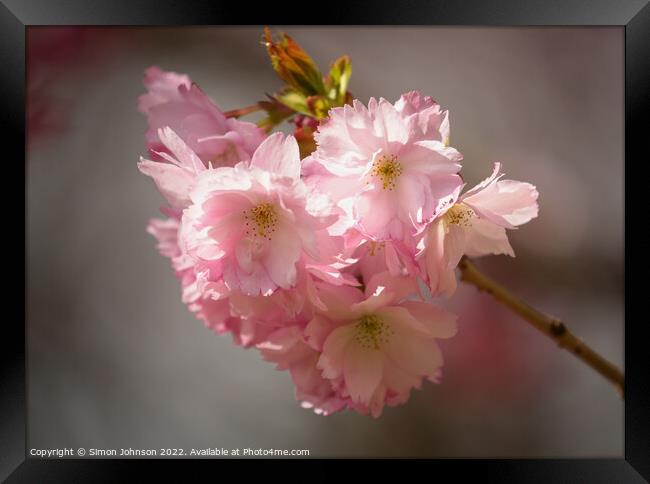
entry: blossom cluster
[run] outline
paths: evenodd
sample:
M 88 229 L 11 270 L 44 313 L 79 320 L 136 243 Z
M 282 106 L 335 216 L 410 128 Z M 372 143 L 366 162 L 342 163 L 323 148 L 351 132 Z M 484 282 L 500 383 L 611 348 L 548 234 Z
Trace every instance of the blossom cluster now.
M 452 295 L 457 287 L 455 269 L 463 255 L 514 254 L 506 232 L 538 216 L 537 191 L 531 184 L 504 179 L 498 162 L 490 176 L 468 191 L 460 175 L 462 154 L 450 144 L 449 113 L 431 98 L 414 91 L 402 95 L 395 103 L 372 97 L 366 105 L 355 99 L 348 104 L 331 108 L 319 123 L 313 122 L 315 150 L 301 159 L 298 143 L 293 135 L 268 134 L 254 124 L 226 116 L 208 96 L 186 76 L 152 67 L 145 74 L 146 93 L 139 98 L 139 110 L 147 116 L 149 129 L 146 135 L 149 157 L 140 159 L 139 171 L 151 177 L 168 203 L 161 209 L 166 218 L 150 220 L 148 231 L 157 238 L 159 252 L 169 259 L 182 286 L 182 301 L 207 327 L 219 333 L 229 333 L 237 345 L 258 350 L 264 359 L 289 372 L 301 405 L 325 416 L 345 408 L 379 417 L 384 407 L 402 404 L 426 380 L 439 382 L 443 360 L 438 341 L 456 335 L 458 317 L 432 302 L 435 297 Z

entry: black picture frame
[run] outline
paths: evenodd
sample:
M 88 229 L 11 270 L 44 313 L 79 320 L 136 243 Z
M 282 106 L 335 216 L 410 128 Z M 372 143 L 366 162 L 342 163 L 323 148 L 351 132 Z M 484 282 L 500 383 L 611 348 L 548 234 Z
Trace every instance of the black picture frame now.
M 632 249 L 633 233 L 643 238 L 643 226 L 648 217 L 631 215 L 640 207 L 628 198 L 635 190 L 628 183 L 643 182 L 642 171 L 648 160 L 643 120 L 648 112 L 650 79 L 650 7 L 647 0 L 544 0 L 436 1 L 418 0 L 333 3 L 329 8 L 307 8 L 307 2 L 287 2 L 241 5 L 214 0 L 187 2 L 168 0 L 147 1 L 69 0 L 3 0 L 0 6 L 0 72 L 3 108 L 0 112 L 5 141 L 4 186 L 3 195 L 6 221 L 4 240 L 14 244 L 6 253 L 7 262 L 19 265 L 17 254 L 23 254 L 23 267 L 8 271 L 10 280 L 5 295 L 11 309 L 6 309 L 2 340 L 3 360 L 0 393 L 0 479 L 8 476 L 8 482 L 114 482 L 125 473 L 131 475 L 136 466 L 155 467 L 168 474 L 172 463 L 184 467 L 191 462 L 185 460 L 163 461 L 125 461 L 80 459 L 44 460 L 26 457 L 26 386 L 25 382 L 26 250 L 20 247 L 15 227 L 22 226 L 26 235 L 25 213 L 21 223 L 15 195 L 8 188 L 19 187 L 17 182 L 20 171 L 27 178 L 25 166 L 18 161 L 25 156 L 25 49 L 26 27 L 37 25 L 247 25 L 436 25 L 513 26 L 619 26 L 625 29 L 625 252 L 626 268 L 625 300 L 626 306 L 625 345 L 625 453 L 622 459 L 470 460 L 426 461 L 417 464 L 426 473 L 429 466 L 454 472 L 455 479 L 478 475 L 483 480 L 499 482 L 643 482 L 650 479 L 650 354 L 645 348 L 645 318 L 631 318 L 635 297 L 645 288 L 640 284 L 630 284 L 629 279 L 635 274 L 642 274 L 642 266 L 627 264 L 631 260 L 640 261 L 639 253 Z M 240 465 L 236 460 L 219 460 L 218 465 Z M 23 272 L 23 288 L 14 282 Z M 292 465 L 305 465 L 308 461 L 292 461 Z M 309 461 L 313 467 L 324 464 Z

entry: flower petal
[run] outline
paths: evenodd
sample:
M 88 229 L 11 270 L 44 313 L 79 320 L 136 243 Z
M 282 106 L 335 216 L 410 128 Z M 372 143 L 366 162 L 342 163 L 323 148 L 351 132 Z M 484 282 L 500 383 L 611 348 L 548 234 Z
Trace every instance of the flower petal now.
M 438 306 L 419 301 L 404 301 L 400 306 L 404 308 L 420 323 L 426 328 L 431 336 L 438 338 L 449 338 L 454 336 L 457 331 L 457 316 Z
M 429 288 L 434 296 L 444 294 L 449 297 L 455 292 L 457 283 L 454 271 L 455 266 L 451 267 L 450 266 L 446 251 L 446 230 L 444 220 L 436 220 L 430 225 L 424 238 L 424 245 L 425 245 L 423 262 L 427 273 Z
M 369 190 L 361 194 L 357 200 L 354 207 L 355 218 L 360 221 L 361 228 L 369 236 L 377 240 L 381 240 L 390 238 L 391 234 L 390 222 L 397 216 L 397 206 L 394 194 L 388 190 L 378 189 L 376 190 Z
M 485 218 L 503 227 L 510 228 L 526 223 L 538 215 L 538 192 L 535 186 L 528 183 L 511 180 L 499 180 L 498 172 L 501 164 L 496 163 L 493 174 L 472 190 L 462 197 L 462 201 L 473 209 L 481 218 Z
M 296 263 L 299 260 L 301 252 L 301 241 L 295 232 L 289 227 L 279 227 L 268 243 L 268 247 L 266 255 L 264 258 L 264 264 L 272 280 L 279 286 L 287 290 L 296 283 Z
M 393 363 L 403 370 L 411 374 L 419 376 L 427 376 L 434 375 L 441 366 L 443 362 L 442 355 L 438 346 L 433 338 L 423 338 L 421 334 L 401 324 L 392 324 L 394 331 L 386 347 L 386 352 Z
M 355 344 L 350 344 L 347 349 L 344 356 L 343 376 L 351 398 L 355 403 L 369 404 L 374 393 L 381 381 L 383 372 L 383 355 L 381 351 L 375 349 L 362 347 Z
M 138 167 L 142 173 L 152 178 L 158 189 L 173 207 L 181 209 L 187 207 L 190 203 L 189 193 L 195 180 L 195 176 L 185 169 L 173 164 L 161 162 L 155 162 L 141 158 Z
M 491 254 L 497 255 L 503 254 L 515 257 L 514 251 L 509 242 L 506 229 L 486 219 L 474 218 L 471 226 L 466 232 L 466 242 L 465 253 L 470 257 L 476 257 Z
M 158 135 L 161 141 L 170 151 L 180 163 L 184 167 L 191 170 L 195 173 L 198 173 L 206 169 L 203 163 L 194 152 L 172 129 L 168 127 L 165 127 L 158 130 Z
M 276 175 L 290 178 L 297 181 L 300 177 L 300 157 L 298 145 L 294 137 L 290 135 L 285 138 L 282 132 L 277 132 L 270 136 L 262 142 L 255 152 L 250 163 L 251 167 L 257 167 Z
M 354 327 L 351 325 L 346 325 L 338 328 L 331 332 L 325 341 L 321 355 L 316 366 L 322 370 L 322 377 L 330 379 L 335 379 L 341 376 L 343 371 L 343 361 L 345 353 L 353 335 Z

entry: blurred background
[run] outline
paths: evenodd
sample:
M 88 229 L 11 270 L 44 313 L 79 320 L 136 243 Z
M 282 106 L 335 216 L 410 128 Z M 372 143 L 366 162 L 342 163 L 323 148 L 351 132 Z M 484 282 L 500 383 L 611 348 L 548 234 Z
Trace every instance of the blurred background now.
M 461 284 L 455 297 L 445 304 L 460 315 L 458 336 L 442 342 L 446 362 L 442 382 L 414 392 L 408 405 L 387 409 L 379 420 L 349 412 L 321 418 L 297 405 L 288 373 L 276 371 L 254 351 L 235 347 L 229 337 L 212 334 L 186 310 L 168 260 L 159 256 L 145 226 L 163 202 L 150 179 L 137 172 L 136 161 L 145 151 L 145 118 L 135 110 L 145 68 L 151 65 L 188 74 L 224 111 L 249 105 L 281 86 L 260 43 L 262 28 L 28 28 L 28 164 L 27 168 L 28 320 L 28 448 L 121 448 L 202 447 L 308 449 L 313 457 L 622 457 L 624 403 L 611 385 L 580 361 L 473 287 Z M 352 56 L 351 92 L 365 103 L 371 95 L 395 101 L 401 93 L 417 88 L 451 111 L 451 144 L 464 153 L 463 175 L 471 187 L 491 173 L 493 161 L 502 161 L 508 178 L 532 182 L 540 191 L 540 217 L 509 235 L 518 257 L 487 257 L 476 264 L 539 309 L 562 318 L 573 332 L 622 369 L 624 357 L 623 240 L 623 29 L 614 28 L 285 28 L 324 68 L 341 53 Z

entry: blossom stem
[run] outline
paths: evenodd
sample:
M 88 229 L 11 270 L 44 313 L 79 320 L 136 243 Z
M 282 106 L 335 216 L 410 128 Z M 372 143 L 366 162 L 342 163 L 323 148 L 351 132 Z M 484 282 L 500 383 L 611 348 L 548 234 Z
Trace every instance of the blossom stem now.
M 571 332 L 562 321 L 541 312 L 532 307 L 514 295 L 508 290 L 482 273 L 468 258 L 464 256 L 458 266 L 461 272 L 461 280 L 474 285 L 480 290 L 488 293 L 556 342 L 561 348 L 565 348 L 615 385 L 624 399 L 624 375 L 618 368 L 597 353 Z
M 242 108 L 228 111 L 224 112 L 225 118 L 237 118 L 263 109 L 258 103 L 253 105 Z

